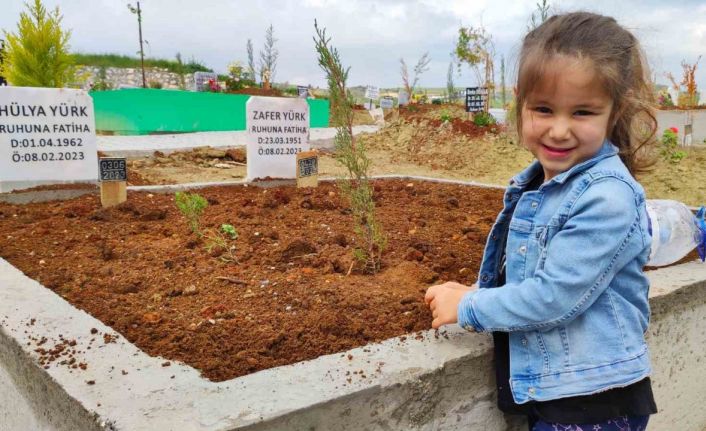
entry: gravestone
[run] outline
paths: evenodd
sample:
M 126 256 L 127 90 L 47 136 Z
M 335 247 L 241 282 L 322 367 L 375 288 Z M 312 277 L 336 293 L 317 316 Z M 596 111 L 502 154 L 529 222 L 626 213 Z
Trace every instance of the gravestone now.
M 377 100 L 379 97 L 379 88 L 375 86 L 369 85 L 366 87 L 365 98 L 368 99 L 373 100 Z
M 387 96 L 384 96 L 380 101 L 380 107 L 383 109 L 392 109 L 394 106 L 394 101 L 391 97 Z
M 488 95 L 488 90 L 484 87 L 467 87 L 465 95 L 465 106 L 466 112 L 471 113 L 475 113 L 485 111 L 485 108 Z
M 208 85 L 209 80 L 213 80 L 214 82 L 218 82 L 218 77 L 216 73 L 208 72 L 202 72 L 198 71 L 200 72 L 195 72 L 193 77 L 194 81 L 194 91 L 210 91 L 209 83 Z
M 251 181 L 260 178 L 280 178 L 295 179 L 297 173 L 296 158 L 297 154 L 309 150 L 309 106 L 306 100 L 297 98 L 258 97 L 253 95 L 246 104 L 247 126 L 247 179 Z
M 307 98 L 309 95 L 309 90 L 307 86 L 297 86 L 298 96 L 298 97 L 303 98 Z
M 398 105 L 401 106 L 407 105 L 409 102 L 409 97 L 408 93 L 404 91 L 400 91 L 398 95 Z
M 98 174 L 94 111 L 92 99 L 85 90 L 65 89 L 13 87 L 0 87 L 0 193 L 45 184 L 73 182 L 96 182 Z

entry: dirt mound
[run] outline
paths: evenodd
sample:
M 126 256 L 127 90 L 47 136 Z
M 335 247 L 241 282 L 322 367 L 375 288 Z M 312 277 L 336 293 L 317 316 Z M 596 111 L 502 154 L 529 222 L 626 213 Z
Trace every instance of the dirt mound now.
M 205 377 L 219 381 L 261 370 L 330 354 L 412 332 L 429 329 L 431 317 L 422 297 L 430 283 L 453 280 L 469 284 L 475 280 L 485 241 L 460 234 L 473 221 L 481 236 L 486 235 L 501 204 L 501 191 L 446 184 L 402 181 L 376 181 L 377 211 L 388 241 L 381 272 L 373 276 L 361 273 L 354 267 L 353 248 L 359 246 L 344 200 L 335 184 L 323 183 L 317 189 L 238 187 L 219 187 L 198 190 L 211 204 L 200 221 L 204 229 L 214 229 L 225 223 L 234 225 L 240 236 L 226 240 L 238 263 L 221 259 L 225 254 L 213 254 L 207 247 L 207 239 L 197 240 L 174 205 L 173 195 L 130 192 L 128 203 L 102 210 L 97 196 L 91 195 L 67 201 L 16 206 L 0 202 L 0 255 L 77 307 L 103 321 L 148 354 L 184 362 L 201 370 Z M 332 210 L 319 203 L 304 211 L 298 204 L 303 199 L 336 204 Z M 274 209 L 266 204 L 273 195 L 280 204 Z M 411 260 L 406 258 L 410 248 L 416 252 Z

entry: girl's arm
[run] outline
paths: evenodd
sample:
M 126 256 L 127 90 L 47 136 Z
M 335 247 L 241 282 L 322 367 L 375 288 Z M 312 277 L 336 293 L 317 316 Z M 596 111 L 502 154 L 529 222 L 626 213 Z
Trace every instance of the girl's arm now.
M 597 180 L 586 188 L 583 193 L 575 202 L 563 227 L 553 238 L 547 248 L 547 256 L 543 269 L 535 271 L 534 276 L 516 284 L 507 284 L 499 288 L 482 289 L 464 294 L 458 305 L 458 323 L 464 327 L 471 327 L 478 331 L 521 331 L 549 329 L 567 323 L 585 311 L 605 290 L 617 272 L 629 262 L 639 256 L 646 258 L 650 245 L 649 237 L 644 237 L 640 224 L 645 223 L 638 210 L 644 199 L 625 182 L 612 177 Z M 517 252 L 509 249 L 508 253 Z

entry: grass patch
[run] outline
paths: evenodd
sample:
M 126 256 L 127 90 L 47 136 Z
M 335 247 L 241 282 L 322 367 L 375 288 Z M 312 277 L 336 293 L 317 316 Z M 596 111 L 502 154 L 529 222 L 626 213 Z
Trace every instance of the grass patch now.
M 141 63 L 139 58 L 115 54 L 95 54 L 73 53 L 76 65 L 94 66 L 98 67 L 133 68 L 141 68 Z M 165 68 L 174 73 L 179 73 L 179 65 L 176 60 L 172 60 L 151 58 L 145 58 L 145 67 L 154 67 Z M 183 73 L 193 73 L 198 71 L 209 72 L 214 71 L 193 58 L 187 63 L 183 63 Z

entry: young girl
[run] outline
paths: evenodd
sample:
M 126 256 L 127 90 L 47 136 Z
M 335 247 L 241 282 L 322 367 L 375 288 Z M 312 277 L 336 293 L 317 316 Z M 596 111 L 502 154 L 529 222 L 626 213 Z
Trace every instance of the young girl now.
M 522 144 L 531 151 L 537 160 L 511 180 L 504 197 L 504 207 L 488 237 L 477 286 L 468 287 L 451 282 L 429 287 L 425 299 L 432 310 L 434 328 L 456 322 L 468 330 L 494 333 L 499 409 L 528 416 L 530 430 L 573 430 L 577 431 L 644 430 L 650 415 L 656 413 L 649 377 L 650 362 L 644 336 L 649 321 L 648 282 L 643 272 L 651 244 L 643 190 L 631 174 L 645 167 L 642 155 L 653 142 L 656 122 L 650 109 L 652 96 L 647 69 L 637 39 L 611 18 L 584 12 L 553 16 L 525 37 L 519 62 L 517 105 L 518 130 Z

